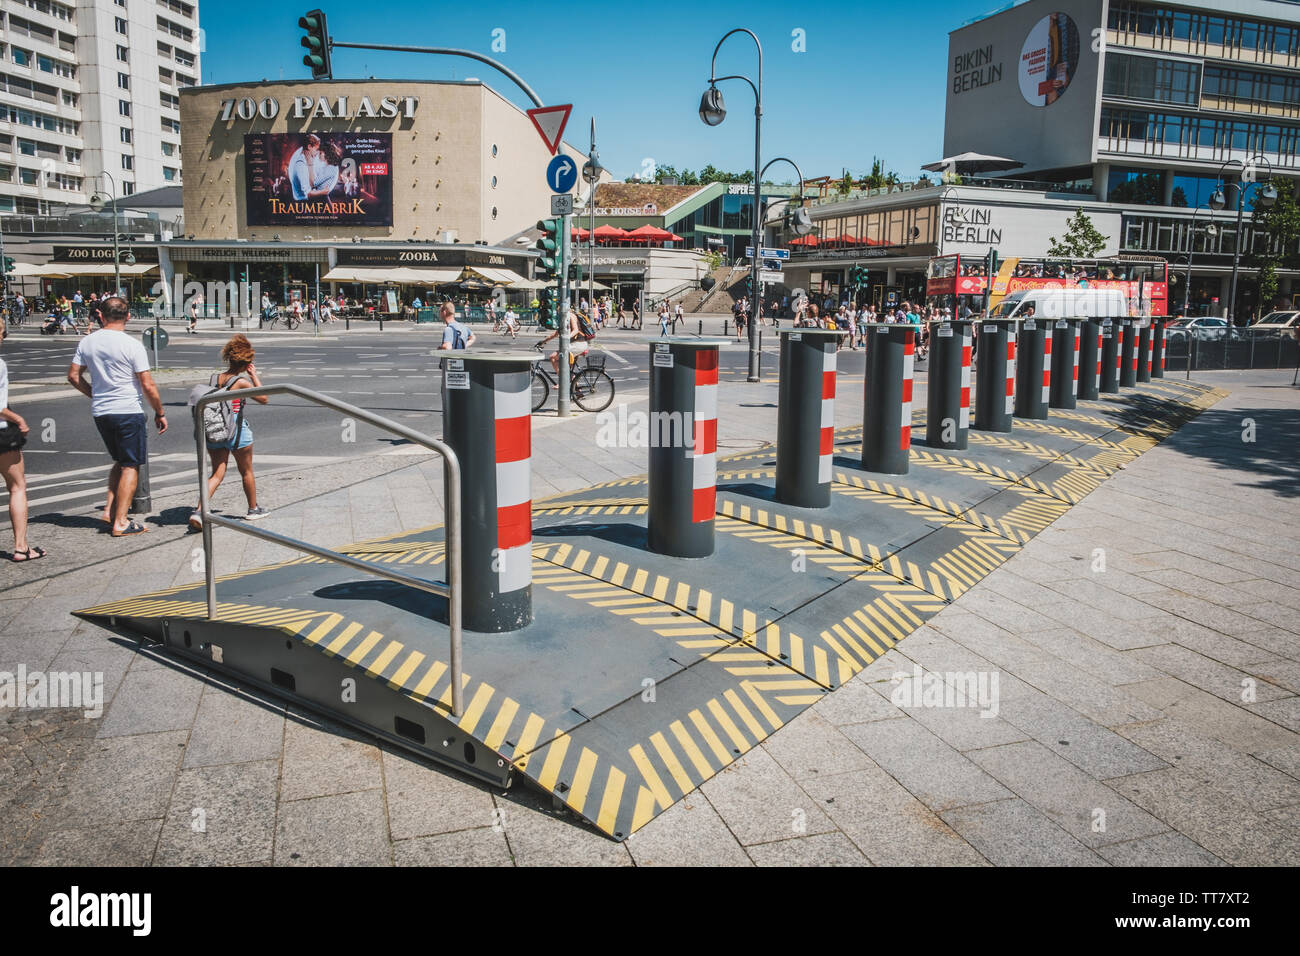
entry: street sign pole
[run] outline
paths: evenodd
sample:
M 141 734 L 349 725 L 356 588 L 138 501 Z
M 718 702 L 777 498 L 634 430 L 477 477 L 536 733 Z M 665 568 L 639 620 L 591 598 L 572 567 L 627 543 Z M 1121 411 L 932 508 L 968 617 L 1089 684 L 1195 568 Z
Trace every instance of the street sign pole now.
M 559 239 L 560 261 L 557 265 L 557 289 L 560 302 L 559 313 L 559 340 L 558 371 L 559 383 L 557 407 L 558 417 L 563 418 L 570 416 L 570 382 L 569 359 L 570 351 L 568 265 L 571 255 L 571 214 L 565 214 L 562 218 L 562 235 Z

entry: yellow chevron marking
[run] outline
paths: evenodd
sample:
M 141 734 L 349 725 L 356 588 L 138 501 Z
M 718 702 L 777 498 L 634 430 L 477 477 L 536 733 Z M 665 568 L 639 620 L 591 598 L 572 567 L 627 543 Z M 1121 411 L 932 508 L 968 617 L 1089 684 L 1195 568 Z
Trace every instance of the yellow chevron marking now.
M 412 651 L 394 673 L 388 682 L 389 688 L 398 689 L 403 685 L 420 663 L 425 659 L 425 655 L 418 651 Z
M 544 720 L 535 714 L 530 714 L 519 740 L 515 747 L 514 752 L 521 755 L 528 755 L 535 747 L 544 727 Z
M 358 665 L 365 656 L 384 636 L 377 631 L 370 631 L 366 638 L 355 648 L 344 655 L 344 659 L 348 661 L 353 665 Z
M 670 729 L 687 755 L 702 780 L 712 776 L 714 770 L 695 743 L 680 720 L 670 723 Z
M 767 719 L 773 730 L 779 729 L 784 725 L 775 712 L 762 697 L 752 682 L 747 680 L 741 680 L 741 687 L 747 694 L 758 711 Z
M 655 803 L 662 809 L 667 809 L 673 801 L 667 789 L 639 743 L 628 750 L 629 755 L 643 778 Z
M 496 716 L 484 740 L 485 745 L 495 751 L 504 739 L 507 731 L 514 719 L 519 707 L 518 703 L 507 696 L 498 711 Z
M 336 656 L 352 639 L 358 632 L 362 630 L 362 624 L 355 622 L 350 622 L 344 630 L 337 635 L 324 649 L 326 654 L 332 656 Z
M 684 795 L 693 789 L 693 785 L 664 736 L 661 732 L 657 732 L 649 738 L 652 745 L 677 785 L 680 793 Z
M 710 712 L 734 745 L 734 749 L 742 753 L 746 752 L 750 746 L 750 744 L 715 697 L 706 704 Z
M 566 803 L 580 814 L 584 810 L 589 789 L 598 762 L 596 754 L 588 748 L 583 747 L 574 775 L 574 779 L 567 798 Z
M 375 660 L 368 669 L 376 674 L 380 674 L 393 659 L 405 648 L 400 642 L 394 640 L 390 642 Z
M 474 694 L 458 724 L 465 732 L 472 735 L 489 701 L 495 692 L 490 685 L 483 683 Z
M 647 788 L 639 787 L 637 795 L 631 828 L 634 833 L 653 818 L 656 800 Z
M 690 712 L 688 716 L 719 762 L 719 766 L 725 766 L 731 761 L 732 756 L 699 709 L 695 709 Z
M 433 661 L 422 678 L 411 693 L 416 698 L 422 700 L 427 699 L 438 680 L 447 669 L 447 665 L 440 661 Z
M 609 769 L 602 799 L 596 819 L 597 827 L 607 833 L 613 833 L 618 810 L 626 781 L 626 775 L 611 765 Z
M 731 704 L 733 710 L 741 719 L 756 741 L 764 739 L 768 733 L 747 707 L 733 688 L 724 691 L 723 697 Z
M 554 791 L 558 776 L 570 743 L 569 735 L 558 732 L 548 748 L 542 770 L 537 779 L 540 786 L 547 791 Z

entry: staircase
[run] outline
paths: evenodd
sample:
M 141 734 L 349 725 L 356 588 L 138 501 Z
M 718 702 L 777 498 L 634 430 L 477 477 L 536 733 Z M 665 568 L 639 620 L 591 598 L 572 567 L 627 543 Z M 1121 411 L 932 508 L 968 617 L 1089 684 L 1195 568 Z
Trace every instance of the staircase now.
M 709 273 L 714 282 L 713 288 L 708 291 L 701 289 L 693 290 L 683 297 L 683 307 L 688 314 L 703 311 L 705 306 L 709 306 L 708 311 L 729 311 L 734 299 L 726 295 L 726 289 L 730 283 L 735 266 L 721 266 Z

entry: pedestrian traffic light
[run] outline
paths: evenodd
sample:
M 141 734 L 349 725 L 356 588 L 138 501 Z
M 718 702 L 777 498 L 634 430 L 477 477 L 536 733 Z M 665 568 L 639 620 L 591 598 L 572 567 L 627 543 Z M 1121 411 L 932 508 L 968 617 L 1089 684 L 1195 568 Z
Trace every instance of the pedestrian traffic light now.
M 540 253 L 537 269 L 537 279 L 548 284 L 557 281 L 563 270 L 563 244 L 562 240 L 563 218 L 538 220 L 536 227 L 542 234 L 533 247 Z
M 555 310 L 552 290 L 545 288 L 539 292 L 539 302 L 537 312 L 537 320 L 540 327 L 551 328 L 555 326 Z
M 313 79 L 332 78 L 330 59 L 330 45 L 325 14 L 318 8 L 299 18 L 298 24 L 307 34 L 299 41 L 308 51 L 302 62 L 311 69 Z
M 571 283 L 576 284 L 581 282 L 585 276 L 579 263 L 574 262 L 569 264 L 568 269 L 568 278 Z

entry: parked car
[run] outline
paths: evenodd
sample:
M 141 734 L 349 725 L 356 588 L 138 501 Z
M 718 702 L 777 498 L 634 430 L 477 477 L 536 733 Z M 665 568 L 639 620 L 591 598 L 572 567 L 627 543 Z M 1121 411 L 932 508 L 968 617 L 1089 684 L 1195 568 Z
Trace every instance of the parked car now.
M 1250 332 L 1264 332 L 1293 333 L 1300 323 L 1300 311 L 1276 311 L 1266 315 L 1258 322 L 1248 327 Z
M 1201 341 L 1216 341 L 1224 339 L 1229 333 L 1229 324 L 1224 318 L 1206 316 L 1191 318 L 1183 318 L 1172 321 L 1167 325 L 1166 335 L 1185 335 L 1196 338 Z

